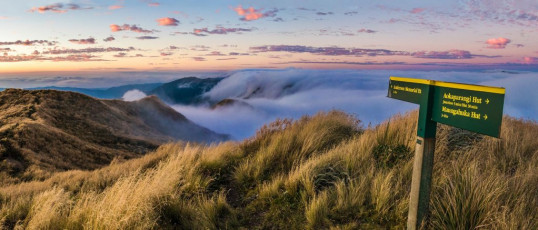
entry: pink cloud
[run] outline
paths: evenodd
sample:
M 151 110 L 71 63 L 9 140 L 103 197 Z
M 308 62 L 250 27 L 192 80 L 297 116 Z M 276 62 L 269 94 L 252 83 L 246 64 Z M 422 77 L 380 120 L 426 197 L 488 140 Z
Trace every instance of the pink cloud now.
M 156 7 L 160 6 L 160 3 L 156 2 L 152 2 L 148 3 L 148 6 L 152 7 Z
M 90 44 L 96 44 L 96 42 L 94 38 L 89 38 L 85 39 L 70 39 L 69 41 L 75 44 L 81 44 L 85 45 Z
M 169 52 L 162 52 L 161 51 L 160 56 L 170 56 L 174 54 L 170 52 Z
M 422 12 L 426 9 L 424 8 L 413 8 L 410 12 L 414 14 L 417 14 Z
M 165 18 L 161 18 L 157 19 L 158 24 L 162 26 L 177 26 L 179 24 L 179 20 L 176 20 L 178 19 L 167 17 L 163 17 Z
M 253 7 L 246 8 L 242 8 L 241 4 L 237 7 L 232 9 L 239 15 L 244 17 L 240 20 L 249 21 L 256 20 L 265 17 L 274 17 L 276 14 L 277 10 L 269 11 L 265 13 L 263 13 L 258 9 L 253 8 Z
M 146 30 L 139 27 L 135 25 L 131 25 L 127 24 L 122 25 L 122 26 L 114 24 L 112 24 L 111 23 L 110 28 L 112 32 L 127 31 L 131 31 L 139 33 L 151 33 L 155 32 L 151 30 Z
M 205 61 L 207 60 L 203 57 L 193 57 L 191 58 L 195 61 Z
M 63 5 L 59 3 L 51 5 L 36 7 L 32 7 L 34 8 L 30 9 L 30 12 L 34 12 L 37 11 L 40 13 L 44 13 L 47 11 L 49 11 L 57 13 L 64 13 L 68 11 L 64 9 L 63 10 Z
M 525 64 L 538 64 L 538 58 L 536 57 L 523 57 L 522 63 L 523 62 Z
M 0 16 L 0 20 L 7 19 L 9 18 L 5 16 Z
M 114 10 L 123 8 L 125 6 L 119 5 L 112 5 L 107 8 L 110 10 Z
M 77 10 L 88 9 L 92 9 L 94 8 L 90 7 L 83 8 L 76 4 L 69 4 L 65 5 L 61 3 L 55 3 L 57 4 L 45 5 L 47 6 L 34 7 L 29 10 L 31 12 L 35 12 L 44 13 L 48 11 L 56 13 L 65 13 L 69 10 Z
M 503 49 L 505 48 L 507 44 L 511 42 L 511 40 L 506 38 L 501 37 L 497 38 L 488 39 L 485 44 L 488 44 L 487 48 L 496 49 Z

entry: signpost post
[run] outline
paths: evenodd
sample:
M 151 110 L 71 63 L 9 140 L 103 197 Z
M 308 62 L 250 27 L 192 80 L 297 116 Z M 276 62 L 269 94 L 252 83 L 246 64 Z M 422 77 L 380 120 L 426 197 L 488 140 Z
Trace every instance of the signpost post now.
M 503 111 L 505 88 L 474 85 L 408 78 L 390 77 L 388 97 L 420 105 L 417 129 L 417 134 L 410 197 L 407 229 L 419 229 L 428 211 L 435 145 L 436 122 L 499 138 Z

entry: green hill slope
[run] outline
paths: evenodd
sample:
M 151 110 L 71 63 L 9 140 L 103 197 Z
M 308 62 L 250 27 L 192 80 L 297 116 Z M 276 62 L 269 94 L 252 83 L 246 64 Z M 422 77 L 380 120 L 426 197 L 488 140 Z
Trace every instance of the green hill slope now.
M 361 128 L 357 120 L 341 112 L 328 112 L 294 121 L 280 120 L 261 128 L 255 136 L 240 143 L 230 142 L 210 146 L 180 143 L 164 145 L 154 152 L 141 158 L 113 164 L 95 171 L 70 171 L 56 174 L 44 181 L 16 184 L 0 188 L 0 223 L 4 228 L 95 229 L 368 229 L 405 229 L 416 128 L 416 113 L 393 117 L 390 121 L 376 127 Z M 430 229 L 537 229 L 538 183 L 538 125 L 533 122 L 504 117 L 500 140 L 441 125 L 438 129 L 431 201 L 431 214 L 426 227 Z

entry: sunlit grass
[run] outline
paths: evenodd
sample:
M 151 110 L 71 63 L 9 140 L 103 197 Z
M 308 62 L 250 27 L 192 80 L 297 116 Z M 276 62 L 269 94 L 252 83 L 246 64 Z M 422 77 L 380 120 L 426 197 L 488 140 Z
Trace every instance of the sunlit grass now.
M 242 142 L 229 142 L 211 146 L 184 143 L 168 144 L 141 158 L 122 162 L 114 162 L 109 166 L 93 171 L 71 171 L 53 174 L 49 179 L 0 187 L 0 228 L 59 229 L 234 229 L 241 227 L 253 229 L 405 229 L 410 186 L 416 127 L 416 112 L 391 118 L 391 120 L 376 127 L 363 129 L 357 119 L 343 113 L 333 111 L 293 121 L 280 120 L 259 130 L 256 136 Z M 438 128 L 430 212 L 426 225 L 427 229 L 538 229 L 538 223 L 538 125 L 534 122 L 504 117 L 501 139 L 486 137 L 442 125 Z

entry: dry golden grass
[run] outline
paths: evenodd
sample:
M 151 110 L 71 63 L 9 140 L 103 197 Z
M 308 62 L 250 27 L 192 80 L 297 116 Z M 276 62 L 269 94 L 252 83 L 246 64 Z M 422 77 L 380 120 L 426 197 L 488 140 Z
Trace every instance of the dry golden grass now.
M 416 112 L 393 117 L 390 121 L 373 128 L 363 130 L 356 119 L 340 112 L 332 111 L 294 121 L 280 120 L 263 128 L 252 138 L 241 143 L 229 142 L 211 146 L 181 143 L 163 145 L 156 151 L 141 158 L 122 162 L 113 162 L 110 166 L 94 171 L 71 171 L 55 174 L 43 181 L 16 184 L 0 188 L 0 228 L 57 229 L 235 229 L 400 229 L 405 227 L 410 187 L 417 117 Z M 429 229 L 538 229 L 538 125 L 534 122 L 504 117 L 500 140 L 441 125 L 438 128 L 430 214 L 425 227 Z

